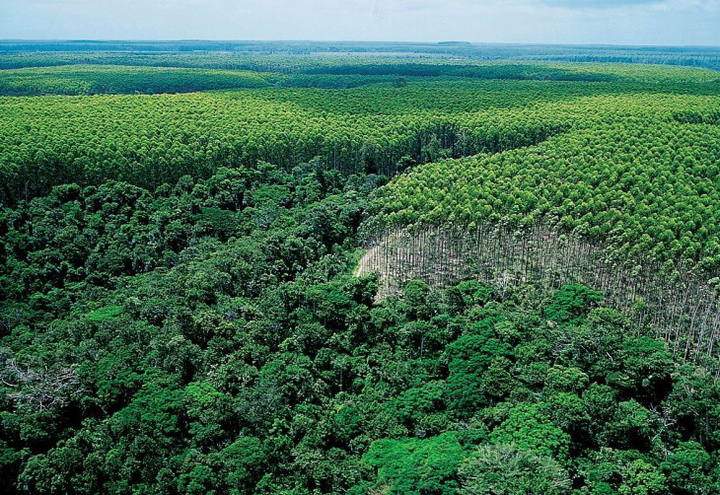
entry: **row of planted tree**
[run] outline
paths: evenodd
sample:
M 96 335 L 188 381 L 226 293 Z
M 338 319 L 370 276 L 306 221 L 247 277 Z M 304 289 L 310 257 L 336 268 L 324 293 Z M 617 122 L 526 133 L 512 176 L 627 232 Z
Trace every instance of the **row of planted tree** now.
M 553 289 L 569 283 L 581 283 L 603 292 L 607 303 L 623 311 L 631 320 L 639 332 L 654 331 L 657 337 L 664 338 L 679 358 L 701 362 L 720 356 L 720 302 L 716 285 L 679 268 L 665 274 L 661 266 L 650 260 L 622 261 L 601 243 L 562 233 L 553 227 L 538 224 L 521 230 L 485 225 L 470 231 L 460 228 L 429 226 L 392 230 L 375 235 L 366 244 L 367 249 L 356 270 L 358 274 L 377 272 L 382 280 L 380 298 L 396 293 L 410 280 L 420 279 L 436 287 L 448 286 L 468 278 L 502 286 L 522 284 L 531 281 Z
M 506 112 L 502 115 L 412 115 L 346 114 L 342 108 L 330 113 L 324 109 L 300 109 L 291 104 L 249 96 L 195 94 L 131 97 L 127 96 L 62 98 L 44 100 L 19 98 L 0 100 L 0 123 L 7 124 L 0 133 L 0 204 L 13 204 L 48 192 L 53 185 L 72 183 L 83 185 L 98 184 L 109 179 L 121 180 L 149 188 L 173 181 L 184 175 L 207 177 L 220 167 L 257 167 L 259 162 L 270 162 L 288 170 L 317 156 L 326 166 L 348 174 L 362 172 L 392 175 L 410 165 L 483 152 L 491 153 L 534 144 L 567 129 L 564 119 L 539 114 L 523 115 L 518 112 Z M 344 97 L 336 96 L 341 106 Z
M 373 85 L 342 91 L 308 88 L 253 89 L 189 94 L 0 97 L 0 203 L 9 204 L 47 193 L 52 186 L 64 183 L 97 184 L 113 179 L 151 188 L 188 174 L 205 178 L 221 167 L 253 167 L 263 160 L 289 169 L 318 155 L 329 166 L 347 172 L 394 173 L 411 164 L 484 152 L 492 153 L 533 144 L 568 129 L 596 129 L 602 125 L 658 124 L 673 119 L 689 123 L 715 123 L 717 84 L 708 76 L 702 77 L 695 71 L 603 68 L 604 73 L 618 76 L 613 82 L 447 79 L 415 81 L 405 88 Z M 269 76 L 265 73 L 222 73 L 225 79 L 181 69 L 155 73 L 142 67 L 124 71 L 113 68 L 91 67 L 80 70 L 54 69 L 73 80 L 68 82 L 46 68 L 41 74 L 18 72 L 18 84 L 83 85 L 140 83 L 138 91 L 151 91 L 144 83 L 198 88 L 208 81 L 214 84 L 262 86 Z M 321 74 L 316 77 L 347 77 L 341 74 Z M 572 71 L 597 70 L 577 67 Z M 377 76 L 350 75 L 356 78 Z

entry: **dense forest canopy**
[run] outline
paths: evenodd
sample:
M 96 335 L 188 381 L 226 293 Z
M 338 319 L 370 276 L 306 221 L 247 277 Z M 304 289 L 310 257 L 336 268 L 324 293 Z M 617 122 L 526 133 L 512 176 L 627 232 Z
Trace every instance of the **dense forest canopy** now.
M 487 225 L 515 231 L 551 224 L 564 235 L 600 242 L 616 262 L 653 259 L 659 276 L 672 277 L 678 267 L 712 287 L 720 266 L 720 73 L 710 70 L 720 57 L 717 49 L 486 46 L 463 43 L 407 44 L 196 42 L 4 42 L 0 43 L 0 394 L 0 492 L 11 494 L 367 494 L 708 495 L 720 492 L 720 391 L 717 361 L 687 362 L 649 325 L 639 325 L 595 287 L 536 279 L 507 284 L 468 278 L 441 288 L 411 279 L 396 294 L 378 297 L 382 273 L 356 274 L 368 238 L 398 227 L 416 233 L 444 227 L 473 231 Z

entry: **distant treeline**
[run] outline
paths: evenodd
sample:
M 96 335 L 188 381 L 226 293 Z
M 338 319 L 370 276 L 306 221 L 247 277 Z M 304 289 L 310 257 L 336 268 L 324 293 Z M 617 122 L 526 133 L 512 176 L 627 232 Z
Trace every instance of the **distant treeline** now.
M 11 96 L 109 94 L 139 94 L 178 93 L 224 89 L 279 87 L 299 87 L 341 89 L 384 83 L 399 87 L 428 78 L 459 78 L 485 80 L 517 80 L 606 82 L 623 80 L 622 76 L 616 74 L 565 69 L 534 64 L 490 64 L 476 65 L 438 64 L 410 62 L 371 62 L 308 64 L 282 67 L 289 62 L 277 61 L 272 73 L 269 66 L 256 71 L 246 70 L 233 66 L 228 69 L 135 66 L 132 59 L 125 65 L 87 63 L 76 65 L 19 68 L 0 71 L 0 95 Z
M 0 72 L 0 95 L 15 96 L 24 96 L 54 94 L 58 95 L 117 94 L 140 93 L 146 94 L 173 93 L 236 88 L 257 88 L 269 86 L 267 74 L 244 71 L 228 71 L 176 68 L 102 66 L 76 65 L 72 66 L 7 70 Z
M 38 53 L 42 52 L 70 54 L 79 57 L 95 52 L 116 53 L 131 53 L 149 55 L 195 55 L 224 53 L 234 55 L 288 55 L 343 54 L 395 57 L 419 56 L 433 58 L 445 58 L 450 57 L 477 60 L 533 60 L 587 62 L 644 63 L 693 66 L 716 69 L 720 68 L 720 47 L 625 46 L 524 45 L 518 44 L 480 44 L 461 42 L 420 43 L 398 42 L 349 42 L 267 41 L 98 41 L 87 40 L 67 41 L 8 41 L 0 41 L 0 53 L 17 54 L 24 52 Z M 76 58 L 66 63 L 83 63 Z
M 315 67 L 305 70 L 309 74 L 319 74 L 386 75 L 436 77 L 443 76 L 488 79 L 579 81 L 612 81 L 618 79 L 616 75 L 599 73 L 588 73 L 538 65 L 514 64 L 480 65 L 459 65 L 428 63 L 370 63 L 368 64 L 343 64 Z

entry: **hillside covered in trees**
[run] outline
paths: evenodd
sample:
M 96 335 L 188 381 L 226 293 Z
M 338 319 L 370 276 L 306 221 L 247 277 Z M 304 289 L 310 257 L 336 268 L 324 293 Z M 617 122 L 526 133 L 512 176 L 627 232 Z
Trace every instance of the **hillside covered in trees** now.
M 0 493 L 23 494 L 550 495 L 708 495 L 720 492 L 720 371 L 714 334 L 682 335 L 689 328 L 715 328 L 720 246 L 720 73 L 708 69 L 717 53 L 645 49 L 496 47 L 494 52 L 460 43 L 418 45 L 284 44 L 193 45 L 201 54 L 165 44 L 0 43 L 0 98 Z M 565 259 L 584 259 L 583 269 L 603 275 L 586 284 L 539 269 L 506 283 L 517 262 L 528 263 L 527 235 Z M 682 289 L 651 302 L 659 284 L 640 291 L 632 282 L 702 287 L 703 309 Z M 482 250 L 489 276 L 479 277 L 477 250 Z M 652 316 L 660 306 L 677 309 L 666 319 Z M 473 247 L 475 259 L 456 247 L 459 239 Z M 629 304 L 617 305 L 622 292 L 633 293 Z

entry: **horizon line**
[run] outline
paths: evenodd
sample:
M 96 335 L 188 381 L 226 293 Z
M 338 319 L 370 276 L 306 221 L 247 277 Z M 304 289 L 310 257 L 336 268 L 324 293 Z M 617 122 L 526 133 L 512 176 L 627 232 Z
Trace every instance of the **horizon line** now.
M 0 43 L 13 42 L 47 42 L 66 43 L 70 42 L 83 43 L 93 42 L 108 43 L 116 42 L 147 43 L 211 42 L 220 43 L 321 43 L 327 44 L 338 43 L 372 44 L 379 43 L 415 45 L 430 44 L 434 45 L 451 43 L 477 46 L 486 45 L 533 46 L 568 46 L 591 47 L 644 47 L 667 48 L 709 48 L 720 49 L 720 45 L 696 44 L 648 44 L 604 42 L 573 42 L 563 43 L 541 42 L 517 42 L 449 40 L 420 41 L 416 40 L 347 40 L 337 39 L 330 40 L 308 39 L 223 39 L 201 38 L 165 38 L 161 39 L 129 38 L 0 38 Z

